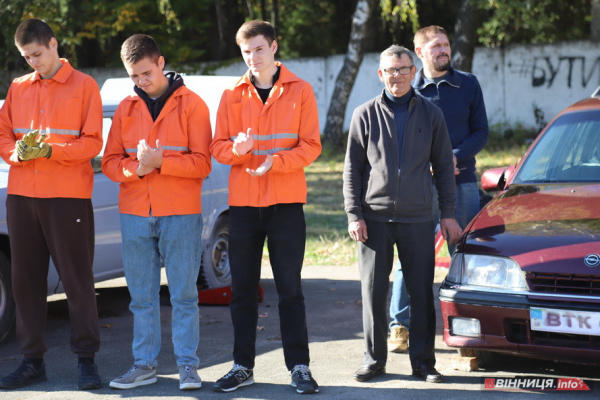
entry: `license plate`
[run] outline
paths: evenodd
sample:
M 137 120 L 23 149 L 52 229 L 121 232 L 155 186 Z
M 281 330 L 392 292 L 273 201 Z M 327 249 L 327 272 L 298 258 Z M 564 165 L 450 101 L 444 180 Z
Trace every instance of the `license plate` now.
M 531 330 L 541 331 L 563 333 L 582 334 L 589 335 L 600 336 L 600 313 L 596 312 L 592 312 L 564 310 L 537 308 L 530 308 Z

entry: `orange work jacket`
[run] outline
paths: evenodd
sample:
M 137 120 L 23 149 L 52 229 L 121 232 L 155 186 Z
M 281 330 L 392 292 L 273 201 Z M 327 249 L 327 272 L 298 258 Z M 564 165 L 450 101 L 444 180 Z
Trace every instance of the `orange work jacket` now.
M 225 91 L 222 96 L 218 112 L 215 136 L 210 147 L 211 152 L 217 161 L 231 166 L 229 181 L 229 206 L 240 206 L 264 207 L 282 203 L 306 203 L 307 187 L 303 168 L 309 165 L 320 155 L 321 149 L 317 104 L 313 90 L 310 84 L 298 78 L 279 62 L 277 64 L 280 68 L 280 75 L 270 92 L 268 100 L 264 104 L 250 79 L 250 70 L 238 81 L 234 87 Z M 240 132 L 246 133 L 249 127 L 253 130 L 254 148 L 249 152 L 241 156 L 233 153 L 233 142 Z M 270 171 L 259 177 L 251 176 L 245 169 L 257 169 L 265 159 L 267 154 L 273 155 L 273 165 Z
M 183 85 L 168 98 L 156 121 L 152 118 L 146 102 L 137 95 L 130 96 L 121 101 L 115 113 L 109 134 L 102 163 L 102 170 L 109 179 L 120 183 L 119 204 L 120 213 L 149 217 L 151 211 L 153 216 L 187 215 L 201 212 L 201 190 L 203 179 L 211 172 L 211 160 L 209 149 L 212 136 L 208 108 L 201 98 Z M 137 157 L 137 144 L 144 138 L 149 146 L 156 148 L 156 139 L 160 140 L 163 151 L 163 159 L 161 167 L 142 177 L 138 176 L 136 172 L 139 164 Z
M 74 69 L 66 59 L 60 59 L 63 65 L 51 79 L 44 79 L 36 72 L 15 79 L 11 85 L 5 102 L 0 113 L 0 155 L 10 166 L 7 193 L 36 198 L 91 198 L 94 174 L 91 161 L 102 149 L 102 104 L 98 86 L 92 77 Z M 49 159 L 43 157 L 28 161 L 19 161 L 14 144 L 27 133 L 36 129 L 47 134 L 46 142 L 52 145 L 52 153 Z

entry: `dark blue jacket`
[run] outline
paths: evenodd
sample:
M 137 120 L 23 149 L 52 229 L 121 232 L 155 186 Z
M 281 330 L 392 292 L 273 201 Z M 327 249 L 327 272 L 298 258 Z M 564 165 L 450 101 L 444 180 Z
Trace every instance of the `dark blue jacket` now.
M 457 159 L 457 167 L 461 170 L 459 175 L 455 176 L 457 184 L 477 181 L 475 173 L 475 155 L 483 149 L 487 142 L 489 133 L 488 123 L 483 96 L 478 80 L 474 75 L 450 68 L 446 76 L 437 84 L 425 81 L 425 77 L 422 68 L 417 72 L 412 84 L 415 91 L 438 106 L 443 112 L 450 137 L 453 152 Z

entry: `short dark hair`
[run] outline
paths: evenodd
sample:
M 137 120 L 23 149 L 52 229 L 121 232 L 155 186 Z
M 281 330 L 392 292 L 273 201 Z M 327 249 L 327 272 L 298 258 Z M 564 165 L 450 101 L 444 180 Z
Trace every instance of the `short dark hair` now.
M 275 29 L 269 22 L 265 21 L 256 20 L 252 20 L 244 23 L 238 30 L 236 34 L 236 43 L 239 45 L 247 40 L 260 35 L 264 36 L 270 46 L 275 39 L 276 41 L 276 34 Z
M 124 41 L 122 45 L 120 55 L 123 63 L 133 65 L 145 58 L 149 58 L 153 62 L 157 63 L 160 56 L 161 58 L 161 53 L 157 43 L 151 36 L 144 34 L 134 34 Z
M 394 57 L 401 58 L 403 54 L 405 54 L 409 57 L 411 64 L 415 65 L 414 64 L 414 62 L 412 54 L 410 50 L 403 46 L 398 45 L 394 44 L 382 52 L 380 56 L 380 66 L 382 60 L 387 57 Z
M 43 45 L 48 48 L 50 40 L 55 37 L 54 33 L 48 24 L 44 21 L 39 19 L 32 18 L 23 21 L 18 26 L 14 36 L 15 44 L 20 47 L 33 43 Z
M 420 29 L 416 33 L 414 37 L 413 41 L 415 48 L 420 47 L 427 41 L 429 36 L 440 33 L 448 37 L 446 30 L 440 26 L 432 25 Z

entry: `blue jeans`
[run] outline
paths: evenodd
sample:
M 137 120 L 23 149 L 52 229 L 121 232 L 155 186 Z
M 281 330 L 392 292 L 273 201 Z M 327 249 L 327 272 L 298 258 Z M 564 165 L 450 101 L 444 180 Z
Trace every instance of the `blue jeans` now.
M 409 322 L 410 318 L 409 307 L 409 297 L 405 286 L 401 263 L 398 261 L 394 276 L 390 306 L 390 316 L 392 320 L 390 327 L 402 325 L 409 329 Z M 457 185 L 456 188 L 456 219 L 460 227 L 464 230 L 468 224 L 476 215 L 480 209 L 478 185 L 476 181 Z M 433 217 L 435 226 L 439 223 L 440 215 L 437 192 L 434 186 Z M 456 249 L 456 244 L 448 245 L 448 251 L 451 256 Z
M 166 268 L 172 311 L 171 321 L 174 350 L 178 366 L 185 365 L 199 366 L 199 359 L 196 353 L 199 341 L 199 321 L 198 296 L 196 284 L 201 258 L 201 241 L 202 221 L 201 214 L 181 215 L 158 217 L 143 217 L 126 214 L 120 214 L 123 249 L 123 261 L 125 275 L 131 298 L 130 309 L 134 316 L 134 330 L 132 347 L 135 365 L 156 366 L 161 344 L 160 308 L 159 299 L 161 260 Z
M 401 326 L 403 326 L 409 331 L 410 325 L 410 299 L 404 283 L 404 277 L 400 262 L 398 259 L 397 266 L 394 272 L 394 278 L 392 288 L 392 293 L 390 303 L 390 316 L 393 320 L 390 324 L 390 328 Z
M 455 214 L 456 220 L 461 228 L 464 230 L 469 223 L 477 214 L 480 210 L 480 203 L 478 186 L 478 182 L 466 182 L 468 183 L 456 184 L 456 196 L 455 200 L 456 206 Z M 434 224 L 439 223 L 440 215 L 437 191 L 434 190 L 433 212 L 434 218 Z M 448 245 L 448 250 L 451 257 L 456 249 L 456 245 Z

